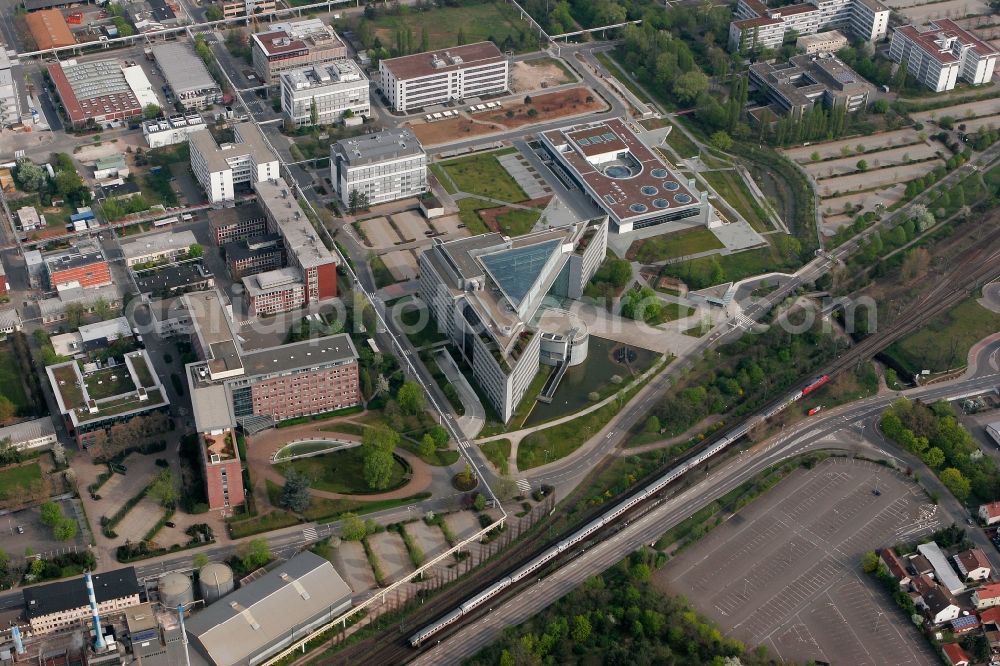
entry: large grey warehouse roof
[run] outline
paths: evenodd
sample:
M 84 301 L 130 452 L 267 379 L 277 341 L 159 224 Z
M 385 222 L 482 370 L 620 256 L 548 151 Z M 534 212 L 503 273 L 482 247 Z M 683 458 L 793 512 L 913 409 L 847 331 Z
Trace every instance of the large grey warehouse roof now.
M 345 609 L 350 606 L 351 590 L 328 561 L 306 550 L 277 567 L 256 581 L 228 595 L 195 615 L 186 624 L 187 631 L 211 660 L 220 665 L 245 664 L 258 655 L 266 654 L 276 645 L 286 641 L 293 632 L 325 614 Z
M 404 128 L 384 131 L 340 140 L 331 146 L 332 152 L 338 155 L 350 165 L 355 166 L 372 163 L 377 163 L 391 159 L 423 154 L 423 149 L 419 141 L 412 131 Z
M 216 88 L 218 84 L 209 73 L 204 63 L 195 53 L 192 47 L 185 42 L 170 42 L 153 45 L 152 49 L 155 59 L 171 89 L 176 94 L 186 91 L 193 91 Z

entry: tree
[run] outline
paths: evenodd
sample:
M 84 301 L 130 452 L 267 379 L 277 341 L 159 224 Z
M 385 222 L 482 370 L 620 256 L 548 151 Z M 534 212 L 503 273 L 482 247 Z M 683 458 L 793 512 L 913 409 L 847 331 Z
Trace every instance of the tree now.
M 731 148 L 733 141 L 727 132 L 720 130 L 711 135 L 709 139 L 713 146 L 721 150 L 725 151 Z
M 197 243 L 191 244 L 188 249 L 188 254 L 189 258 L 201 258 L 204 254 L 204 250 L 203 246 Z
M 943 451 L 939 448 L 935 446 L 927 449 L 923 454 L 923 460 L 928 467 L 935 469 L 941 466 L 945 461 L 945 456 Z
M 888 112 L 890 108 L 889 100 L 882 98 L 875 101 L 873 105 L 873 111 L 878 114 L 884 114 Z
M 693 69 L 682 74 L 675 79 L 673 86 L 673 93 L 681 103 L 693 102 L 703 92 L 707 90 L 708 84 L 708 77 L 698 69 Z
M 78 524 L 74 519 L 68 518 L 62 518 L 53 528 L 53 536 L 59 541 L 68 541 L 73 539 L 76 537 L 78 530 Z
M 209 559 L 207 555 L 203 553 L 198 553 L 194 555 L 192 562 L 193 567 L 197 569 L 201 569 L 209 563 Z
M 573 625 L 571 631 L 571 637 L 577 644 L 584 643 L 588 639 L 591 633 L 592 629 L 591 623 L 586 615 L 576 615 L 573 619 Z
M 434 438 L 428 433 L 422 437 L 418 450 L 421 456 L 426 458 L 432 456 L 435 452 L 437 447 Z
M 312 96 L 310 104 L 310 124 L 313 126 L 319 126 L 319 117 L 318 108 L 315 96 Z
M 245 569 L 249 571 L 253 571 L 267 564 L 273 558 L 269 543 L 265 538 L 257 538 L 250 541 L 246 546 L 241 561 Z
M 645 431 L 649 433 L 657 433 L 661 430 L 661 425 L 660 421 L 656 415 L 650 415 L 647 419 L 645 423 Z
M 482 493 L 478 493 L 475 497 L 473 504 L 473 508 L 478 512 L 484 511 L 486 504 L 486 498 Z
M 208 7 L 205 13 L 205 19 L 208 21 L 218 21 L 224 19 L 224 14 L 222 9 L 218 6 L 213 4 Z
M 394 463 L 393 452 L 399 441 L 399 433 L 383 425 L 379 425 L 366 430 L 362 438 L 363 461 L 363 472 L 366 483 L 373 489 L 378 490 L 386 488 L 390 484 Z
M 463 27 L 459 27 L 459 29 L 456 38 L 456 46 L 463 46 L 466 42 L 466 38 Z
M 26 158 L 23 158 L 17 161 L 12 175 L 18 188 L 27 192 L 36 192 L 41 190 L 47 185 L 47 173 L 40 166 L 36 165 Z
M 340 534 L 342 539 L 348 541 L 361 541 L 368 534 L 363 520 L 355 513 L 348 512 L 341 515 L 341 527 Z
M 901 275 L 904 281 L 908 281 L 924 277 L 928 272 L 930 261 L 930 255 L 928 250 L 924 248 L 915 248 L 906 254 L 901 267 Z
M 430 50 L 429 45 L 429 39 L 428 32 L 426 26 L 423 26 L 421 31 L 420 50 L 422 52 L 426 52 Z
M 180 496 L 179 489 L 171 469 L 165 469 L 159 473 L 150 486 L 147 495 L 158 502 L 162 506 L 167 507 L 171 507 L 175 506 Z
M 41 505 L 40 510 L 40 518 L 43 524 L 54 528 L 64 517 L 64 516 L 61 506 L 57 503 L 49 501 Z
M 407 381 L 400 388 L 397 393 L 397 401 L 405 413 L 413 415 L 422 412 L 425 408 L 425 399 L 422 390 L 417 382 Z
M 285 478 L 285 483 L 279 501 L 280 505 L 287 508 L 293 512 L 300 513 L 307 509 L 311 501 L 309 490 L 311 482 L 309 478 L 304 474 L 292 468 Z
M 157 118 L 161 115 L 162 111 L 158 105 L 154 103 L 150 103 L 145 106 L 143 110 L 143 114 L 145 119 L 150 120 Z
M 12 420 L 16 415 L 16 407 L 12 401 L 5 396 L 0 396 L 0 423 L 6 423 Z
M 353 215 L 359 210 L 363 210 L 368 208 L 370 203 L 370 199 L 368 195 L 355 189 L 352 189 L 349 194 L 348 201 L 348 212 Z
M 871 574 L 877 570 L 880 562 L 878 555 L 873 551 L 867 551 L 862 555 L 861 562 L 864 573 Z
M 868 167 L 868 164 L 866 160 L 862 159 L 856 163 L 856 167 L 858 171 L 863 172 L 867 171 Z
M 72 329 L 77 329 L 81 325 L 84 314 L 84 309 L 81 303 L 75 302 L 71 302 L 66 305 L 65 310 L 65 318 L 67 326 Z
M 960 501 L 964 501 L 969 495 L 971 488 L 970 481 L 964 477 L 960 470 L 953 467 L 949 467 L 941 471 L 939 477 L 943 485 Z
M 449 441 L 449 435 L 447 429 L 436 423 L 428 432 L 434 440 L 437 447 L 442 448 L 447 446 Z

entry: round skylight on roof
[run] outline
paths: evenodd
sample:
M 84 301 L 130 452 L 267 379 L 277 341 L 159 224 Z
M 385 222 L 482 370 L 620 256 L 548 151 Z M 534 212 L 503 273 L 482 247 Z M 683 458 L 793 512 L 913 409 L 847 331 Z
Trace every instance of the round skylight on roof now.
M 652 204 L 655 208 L 662 209 L 669 207 L 669 200 L 662 198 L 657 198 L 652 201 Z
M 692 202 L 692 197 L 685 193 L 674 194 L 674 201 L 679 204 L 686 204 Z
M 664 181 L 662 184 L 663 188 L 668 191 L 674 191 L 678 190 L 680 186 L 677 182 L 673 181 Z
M 629 206 L 630 211 L 637 213 L 645 213 L 648 209 L 646 205 L 639 203 L 634 203 Z
M 666 178 L 668 175 L 667 169 L 657 168 L 650 172 L 652 177 L 657 179 Z
M 649 196 L 655 195 L 658 191 L 656 187 L 648 185 L 640 187 L 640 190 L 642 194 Z
M 612 165 L 607 168 L 604 173 L 611 178 L 629 178 L 632 174 L 631 170 L 624 166 L 620 165 Z

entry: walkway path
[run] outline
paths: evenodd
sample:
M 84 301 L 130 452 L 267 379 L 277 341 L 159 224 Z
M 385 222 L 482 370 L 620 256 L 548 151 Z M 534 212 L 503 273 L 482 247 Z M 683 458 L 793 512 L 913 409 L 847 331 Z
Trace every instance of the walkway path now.
M 619 457 L 626 457 L 640 454 L 669 447 L 686 442 L 692 438 L 703 432 L 715 423 L 723 418 L 719 415 L 712 415 L 702 420 L 682 433 L 667 439 L 657 441 L 637 447 L 616 449 L 613 454 Z

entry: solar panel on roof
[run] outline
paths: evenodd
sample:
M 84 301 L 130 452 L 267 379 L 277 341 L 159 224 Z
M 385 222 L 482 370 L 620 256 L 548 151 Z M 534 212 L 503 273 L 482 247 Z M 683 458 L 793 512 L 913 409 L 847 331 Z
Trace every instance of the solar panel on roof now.
M 589 139 L 589 140 L 592 144 L 596 144 L 601 143 L 604 141 L 598 136 L 594 136 Z
M 603 134 L 603 138 L 607 141 L 612 141 L 615 139 L 615 135 L 612 133 L 608 132 L 608 133 Z
M 590 141 L 586 138 L 582 138 L 578 141 L 579 145 L 584 146 L 589 145 Z

